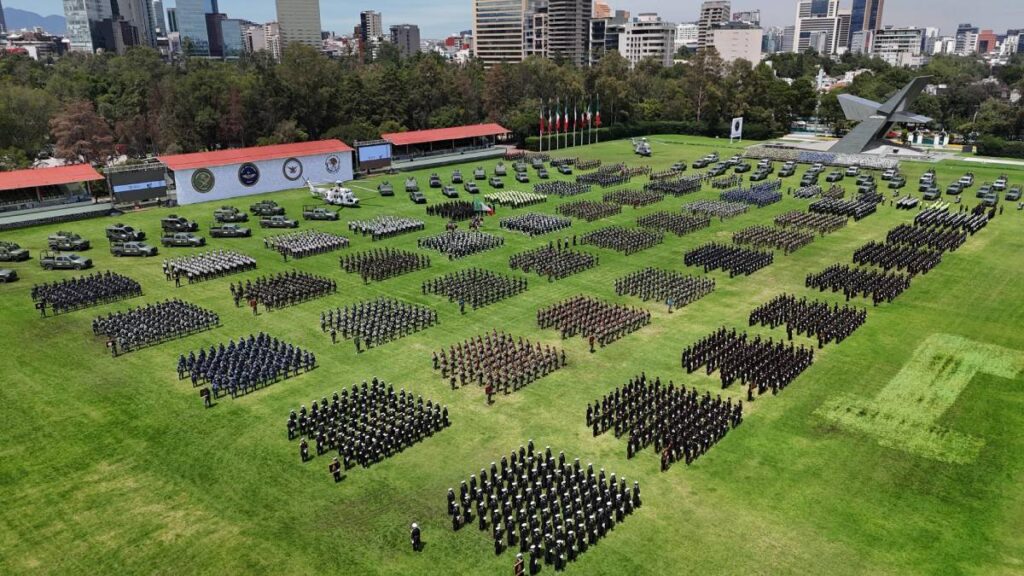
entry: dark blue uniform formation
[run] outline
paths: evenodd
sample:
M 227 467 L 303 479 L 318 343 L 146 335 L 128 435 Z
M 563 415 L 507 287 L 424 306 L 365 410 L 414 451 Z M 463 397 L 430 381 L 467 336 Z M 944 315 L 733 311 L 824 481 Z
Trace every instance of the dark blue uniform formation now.
M 209 382 L 214 398 L 229 394 L 234 398 L 312 370 L 316 367 L 316 358 L 313 353 L 283 342 L 262 332 L 257 336 L 251 335 L 236 342 L 232 339 L 227 346 L 223 344 L 200 350 L 197 355 L 194 351 L 179 357 L 177 371 L 179 379 L 190 378 L 194 387 Z
M 861 296 L 865 298 L 871 298 L 875 306 L 882 302 L 891 302 L 911 285 L 911 276 L 897 272 L 882 272 L 867 268 L 854 268 L 838 264 L 835 264 L 818 273 L 808 275 L 805 282 L 806 287 L 817 288 L 822 291 L 843 292 L 848 302 L 853 297 Z
M 785 388 L 813 362 L 814 353 L 812 348 L 763 339 L 758 335 L 751 339 L 747 334 L 722 328 L 682 351 L 682 366 L 689 374 L 705 366 L 708 376 L 719 370 L 723 390 L 738 380 L 748 387 L 748 399 L 753 401 L 755 388 L 760 395 L 770 390 L 774 394 Z
M 682 236 L 701 229 L 709 227 L 711 221 L 709 217 L 702 215 L 691 215 L 677 214 L 666 212 L 657 212 L 641 217 L 637 219 L 637 225 L 643 228 L 648 228 L 672 233 L 678 236 Z
M 775 328 L 784 325 L 789 339 L 793 340 L 793 332 L 817 339 L 819 349 L 831 342 L 840 343 L 866 322 L 867 312 L 863 309 L 818 301 L 802 298 L 798 300 L 795 296 L 783 294 L 752 311 L 749 317 L 749 326 L 759 325 Z
M 482 232 L 453 229 L 437 235 L 419 238 L 417 242 L 418 247 L 435 250 L 446 255 L 451 259 L 457 259 L 477 253 L 497 248 L 503 245 L 504 241 L 503 237 Z
M 874 265 L 886 271 L 895 270 L 903 271 L 911 275 L 925 274 L 941 262 L 941 252 L 907 246 L 873 241 L 868 243 L 856 250 L 853 256 L 853 263 L 864 265 Z
M 671 382 L 665 387 L 658 377 L 651 381 L 643 374 L 587 406 L 586 420 L 595 437 L 612 429 L 616 438 L 628 434 L 627 458 L 631 458 L 651 445 L 661 456 L 661 471 L 667 471 L 674 462 L 682 460 L 688 465 L 705 453 L 728 433 L 742 422 L 742 399 L 734 405 L 731 399 L 722 400 L 720 395 L 713 399 L 708 391 L 701 395 L 695 388 L 677 387 Z
M 219 316 L 214 312 L 190 303 L 175 299 L 132 309 L 125 312 L 118 312 L 95 318 L 92 323 L 93 335 L 107 337 L 112 355 L 117 355 L 210 329 L 220 325 Z
M 714 243 L 709 243 L 688 252 L 684 255 L 684 265 L 703 267 L 705 273 L 714 270 L 720 269 L 729 272 L 730 277 L 741 275 L 749 275 L 772 264 L 774 260 L 773 253 Z
M 340 262 L 341 268 L 348 273 L 358 273 L 365 283 L 371 281 L 380 281 L 399 276 L 417 270 L 430 267 L 430 257 L 413 252 L 389 248 L 383 249 L 375 249 L 341 257 Z
M 750 207 L 746 204 L 737 202 L 732 202 L 717 200 L 698 200 L 683 205 L 682 210 L 684 213 L 704 215 L 710 217 L 716 217 L 723 221 L 746 213 Z
M 886 243 L 891 244 L 904 245 L 916 248 L 923 248 L 943 252 L 957 250 L 966 240 L 968 236 L 963 230 L 932 228 L 916 225 L 903 224 L 887 232 Z
M 450 487 L 447 496 L 447 510 L 455 531 L 475 521 L 481 531 L 491 530 L 496 555 L 518 548 L 520 554 L 529 555 L 529 573 L 535 576 L 545 564 L 559 572 L 609 534 L 642 504 L 638 481 L 628 488 L 626 478 L 617 478 L 614 472 L 607 476 L 603 468 L 596 475 L 592 463 L 584 469 L 577 458 L 570 465 L 563 452 L 554 457 L 549 446 L 543 453 L 535 452 L 532 439 L 528 448 L 522 447 L 501 459 L 500 469 L 494 461 L 489 467 L 460 484 L 459 493 Z
M 143 295 L 141 285 L 135 280 L 122 275 L 107 271 L 94 273 L 84 276 L 64 279 L 50 283 L 32 285 L 31 298 L 44 317 L 48 306 L 55 315 Z
M 587 244 L 617 251 L 629 255 L 648 249 L 663 242 L 663 233 L 645 229 L 633 229 L 616 226 L 610 226 L 586 233 L 580 239 L 582 244 Z
M 426 211 L 427 215 L 434 216 L 439 216 L 449 220 L 458 221 L 468 220 L 472 218 L 476 215 L 476 211 L 474 207 L 474 203 L 466 201 L 450 201 L 446 202 L 427 206 Z
M 396 392 L 392 385 L 374 377 L 371 383 L 365 382 L 334 393 L 329 402 L 326 396 L 319 401 L 313 400 L 309 410 L 304 406 L 289 413 L 286 426 L 289 440 L 300 438 L 299 450 L 303 463 L 313 458 L 309 448 L 309 440 L 313 440 L 317 457 L 336 450 L 335 462 L 341 464 L 337 470 L 332 466 L 328 469 L 340 480 L 341 472 L 357 465 L 367 468 L 397 454 L 451 425 L 447 408 L 402 389 Z
M 719 198 L 723 201 L 742 203 L 759 207 L 763 207 L 781 201 L 782 197 L 781 188 L 781 180 L 774 180 L 770 182 L 756 185 L 746 189 L 742 187 L 722 193 Z
M 936 228 L 958 230 L 963 230 L 972 235 L 983 228 L 988 224 L 989 217 L 979 211 L 975 213 L 954 213 L 938 208 L 930 208 L 917 213 L 914 220 L 915 225 L 930 228 Z
M 700 174 L 689 175 L 677 179 L 652 181 L 645 185 L 645 189 L 676 197 L 694 193 L 700 190 L 703 180 Z
M 810 204 L 808 210 L 813 213 L 828 214 L 851 217 L 855 220 L 860 220 L 869 216 L 877 211 L 877 202 L 862 200 L 844 200 L 829 198 L 823 198 Z

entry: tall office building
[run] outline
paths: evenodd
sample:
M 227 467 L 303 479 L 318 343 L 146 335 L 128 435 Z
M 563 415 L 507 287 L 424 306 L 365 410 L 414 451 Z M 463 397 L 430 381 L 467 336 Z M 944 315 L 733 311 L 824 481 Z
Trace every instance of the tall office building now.
M 903 67 L 920 67 L 925 61 L 923 50 L 924 30 L 919 28 L 887 26 L 874 32 L 872 41 L 871 54 L 885 61 L 892 66 Z
M 402 58 L 408 58 L 420 52 L 420 31 L 418 25 L 406 24 L 390 26 L 390 39 L 392 44 L 396 46 Z
M 824 55 L 830 55 L 846 51 L 849 45 L 851 18 L 850 10 L 839 11 L 839 0 L 799 0 L 797 4 L 797 12 L 795 21 L 792 52 L 803 52 L 810 48 Z
M 873 32 L 882 28 L 882 23 L 884 4 L 884 0 L 853 0 L 851 14 L 850 35 L 851 41 L 856 33 L 863 31 L 868 31 Z M 871 34 L 867 34 L 862 37 L 869 38 Z M 855 49 L 852 44 L 850 49 Z
M 977 52 L 978 43 L 979 29 L 971 24 L 959 24 L 955 37 L 955 44 L 954 51 L 956 55 L 969 55 Z
M 293 43 L 298 43 L 319 49 L 322 45 L 321 34 L 321 24 L 319 0 L 276 0 L 277 16 L 282 46 L 286 47 Z
M 654 58 L 664 66 L 671 66 L 674 58 L 674 43 L 676 27 L 675 23 L 665 22 L 656 14 L 650 13 L 641 13 L 634 19 L 624 25 L 618 39 L 618 51 L 633 66 L 646 58 Z
M 174 33 L 178 33 L 177 12 L 176 8 L 168 8 L 166 12 L 167 16 L 167 34 Z
M 71 51 L 92 53 L 101 50 L 122 54 L 127 47 L 141 44 L 148 45 L 155 45 L 155 38 L 152 32 L 152 20 L 148 6 L 148 0 L 123 0 L 119 3 L 108 0 L 63 0 L 66 25 L 66 31 Z
M 601 0 L 595 0 L 593 6 L 593 18 L 598 19 L 611 18 L 613 14 L 610 6 L 608 3 Z
M 548 58 L 548 34 L 549 26 L 547 4 L 543 2 L 531 2 L 524 21 L 524 57 L 536 56 Z
M 702 3 L 701 7 L 700 18 L 698 22 L 698 49 L 703 49 L 711 44 L 710 39 L 710 33 L 711 29 L 714 25 L 724 23 L 730 20 L 731 14 L 731 3 L 727 0 L 710 0 Z
M 731 20 L 735 22 L 739 22 L 751 25 L 759 28 L 761 20 L 761 10 L 753 10 L 751 11 L 742 11 L 732 14 Z
M 676 50 L 683 47 L 692 50 L 696 50 L 699 45 L 699 26 L 696 22 L 678 23 L 675 38 L 675 44 Z
M 151 8 L 153 19 L 153 24 L 154 32 L 157 37 L 166 37 L 169 31 L 167 25 L 163 4 L 163 0 L 151 0 Z
M 592 5 L 590 0 L 548 0 L 548 51 L 551 58 L 560 57 L 578 66 L 586 66 L 588 61 L 588 43 Z
M 7 31 L 7 27 L 3 10 L 2 0 L 0 0 L 0 32 L 4 32 Z
M 360 38 L 366 44 L 370 39 L 382 37 L 383 35 L 382 17 L 380 13 L 375 11 L 365 11 L 360 13 Z
M 711 42 L 724 62 L 732 62 L 739 59 L 743 59 L 755 65 L 761 61 L 763 32 L 761 28 L 745 21 L 735 21 L 717 25 L 711 29 Z
M 487 66 L 502 63 L 513 63 L 522 61 L 524 54 L 524 19 L 526 15 L 526 0 L 473 0 L 473 53 Z
M 194 56 L 204 57 L 211 55 L 211 45 L 207 22 L 207 11 L 210 7 L 207 0 L 176 0 L 175 18 L 177 29 L 181 39 L 182 51 Z

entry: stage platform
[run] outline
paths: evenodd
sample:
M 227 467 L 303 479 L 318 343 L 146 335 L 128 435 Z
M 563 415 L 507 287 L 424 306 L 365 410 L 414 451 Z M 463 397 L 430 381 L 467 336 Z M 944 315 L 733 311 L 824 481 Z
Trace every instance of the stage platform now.
M 36 208 L 10 213 L 4 213 L 0 218 L 0 230 L 6 230 L 60 222 L 68 222 L 109 215 L 114 208 L 113 204 L 109 202 L 99 203 L 83 202 L 72 204 Z
M 393 160 L 392 168 L 402 171 L 410 171 L 441 166 L 503 157 L 508 149 L 504 146 L 497 146 L 490 148 L 452 153 L 434 156 L 421 157 L 410 160 Z

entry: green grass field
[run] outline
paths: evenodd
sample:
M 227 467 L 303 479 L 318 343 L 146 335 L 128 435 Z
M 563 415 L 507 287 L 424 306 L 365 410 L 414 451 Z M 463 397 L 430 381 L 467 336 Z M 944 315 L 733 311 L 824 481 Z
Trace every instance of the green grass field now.
M 210 240 L 211 248 L 233 248 L 258 258 L 259 271 L 179 288 L 164 279 L 157 259 L 112 259 L 102 232 L 109 219 L 0 233 L 32 251 L 33 261 L 13 264 L 23 280 L 0 288 L 0 340 L 5 351 L 0 390 L 0 574 L 510 574 L 514 553 L 494 556 L 489 534 L 472 527 L 453 534 L 445 512 L 445 490 L 530 439 L 642 483 L 645 505 L 567 570 L 581 574 L 1024 574 L 1024 380 L 1022 376 L 1024 214 L 1011 207 L 893 303 L 870 309 L 867 323 L 846 341 L 817 352 L 814 365 L 777 397 L 766 396 L 747 406 L 744 423 L 693 465 L 661 472 L 653 450 L 627 461 L 625 443 L 608 434 L 594 439 L 585 423 L 586 404 L 640 372 L 719 392 L 718 376 L 686 375 L 679 367 L 680 350 L 720 326 L 746 328 L 748 311 L 782 292 L 805 295 L 804 276 L 836 262 L 849 263 L 854 249 L 914 216 L 884 205 L 877 214 L 821 239 L 747 278 L 715 273 L 717 291 L 670 316 L 663 305 L 614 296 L 613 280 L 648 265 L 682 271 L 683 252 L 710 240 L 728 241 L 734 231 L 807 205 L 788 196 L 782 202 L 681 238 L 668 234 L 663 244 L 629 257 L 599 248 L 600 266 L 553 284 L 532 275 L 528 292 L 464 316 L 444 299 L 420 294 L 422 280 L 475 265 L 508 274 L 508 256 L 549 241 L 498 230 L 497 218 L 488 218 L 484 229 L 506 237 L 503 248 L 451 262 L 431 252 L 432 268 L 368 286 L 340 270 L 336 253 L 286 263 L 262 245 L 259 227 L 251 240 Z M 303 465 L 284 431 L 288 410 L 374 375 L 449 406 L 453 426 L 371 469 L 353 468 L 341 484 L 331 481 L 324 456 Z M 320 369 L 206 410 L 189 383 L 176 379 L 176 355 L 261 330 L 316 352 Z M 567 348 L 569 366 L 488 407 L 477 387 L 452 391 L 431 368 L 430 351 L 494 328 Z M 40 320 L 28 296 L 31 284 L 75 275 L 40 270 L 36 257 L 57 228 L 75 230 L 93 241 L 96 270 L 116 270 L 142 282 L 145 297 Z M 90 330 L 94 315 L 175 296 L 218 311 L 223 327 L 113 359 Z M 334 345 L 319 331 L 319 311 L 384 294 L 436 308 L 440 325 L 357 356 L 351 341 Z M 581 337 L 560 343 L 557 333 L 536 328 L 536 309 L 580 292 L 651 309 L 653 324 L 591 355 Z M 292 268 L 331 276 L 339 281 L 338 295 L 254 317 L 232 305 L 228 282 Z M 725 158 L 741 149 L 717 140 L 665 136 L 652 138 L 654 158 L 641 160 L 621 141 L 580 148 L 566 154 L 663 168 L 717 149 Z M 345 220 L 384 214 L 419 216 L 435 234 L 445 225 L 405 199 L 401 176 L 389 178 L 399 192 L 391 199 L 360 190 L 363 208 L 343 212 L 342 222 L 301 224 L 348 235 Z M 709 188 L 590 224 L 575 220 L 570 236 L 612 224 L 633 226 L 637 216 L 718 195 Z M 1012 184 L 1024 184 L 1024 170 L 951 161 L 937 166 L 941 185 L 971 169 L 981 184 L 1006 171 Z M 154 209 L 117 218 L 156 237 L 164 210 Z M 417 233 L 376 243 L 354 236 L 351 251 L 382 245 L 415 250 Z M 175 209 L 208 229 L 216 203 Z M 308 192 L 269 194 L 297 218 Z M 408 544 L 408 525 L 415 520 L 423 526 L 426 549 L 414 554 Z M 553 212 L 563 200 L 554 198 L 545 204 L 515 211 L 499 208 L 497 217 L 529 211 Z M 928 165 L 904 163 L 910 192 Z M 436 190 L 425 191 L 432 204 L 444 200 Z M 233 203 L 244 210 L 255 198 L 240 198 Z M 812 293 L 817 298 L 839 301 L 842 295 Z M 354 183 L 375 190 L 378 178 Z M 415 174 L 425 189 L 430 170 Z M 752 330 L 784 338 L 784 331 Z M 785 185 L 796 187 L 803 169 Z

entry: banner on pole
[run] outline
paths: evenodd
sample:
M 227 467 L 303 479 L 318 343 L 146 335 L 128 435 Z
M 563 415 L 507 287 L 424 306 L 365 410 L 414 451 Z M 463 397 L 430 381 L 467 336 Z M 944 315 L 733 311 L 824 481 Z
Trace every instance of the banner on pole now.
M 742 140 L 743 121 L 743 117 L 737 117 L 732 120 L 730 137 L 730 141 L 737 139 Z

